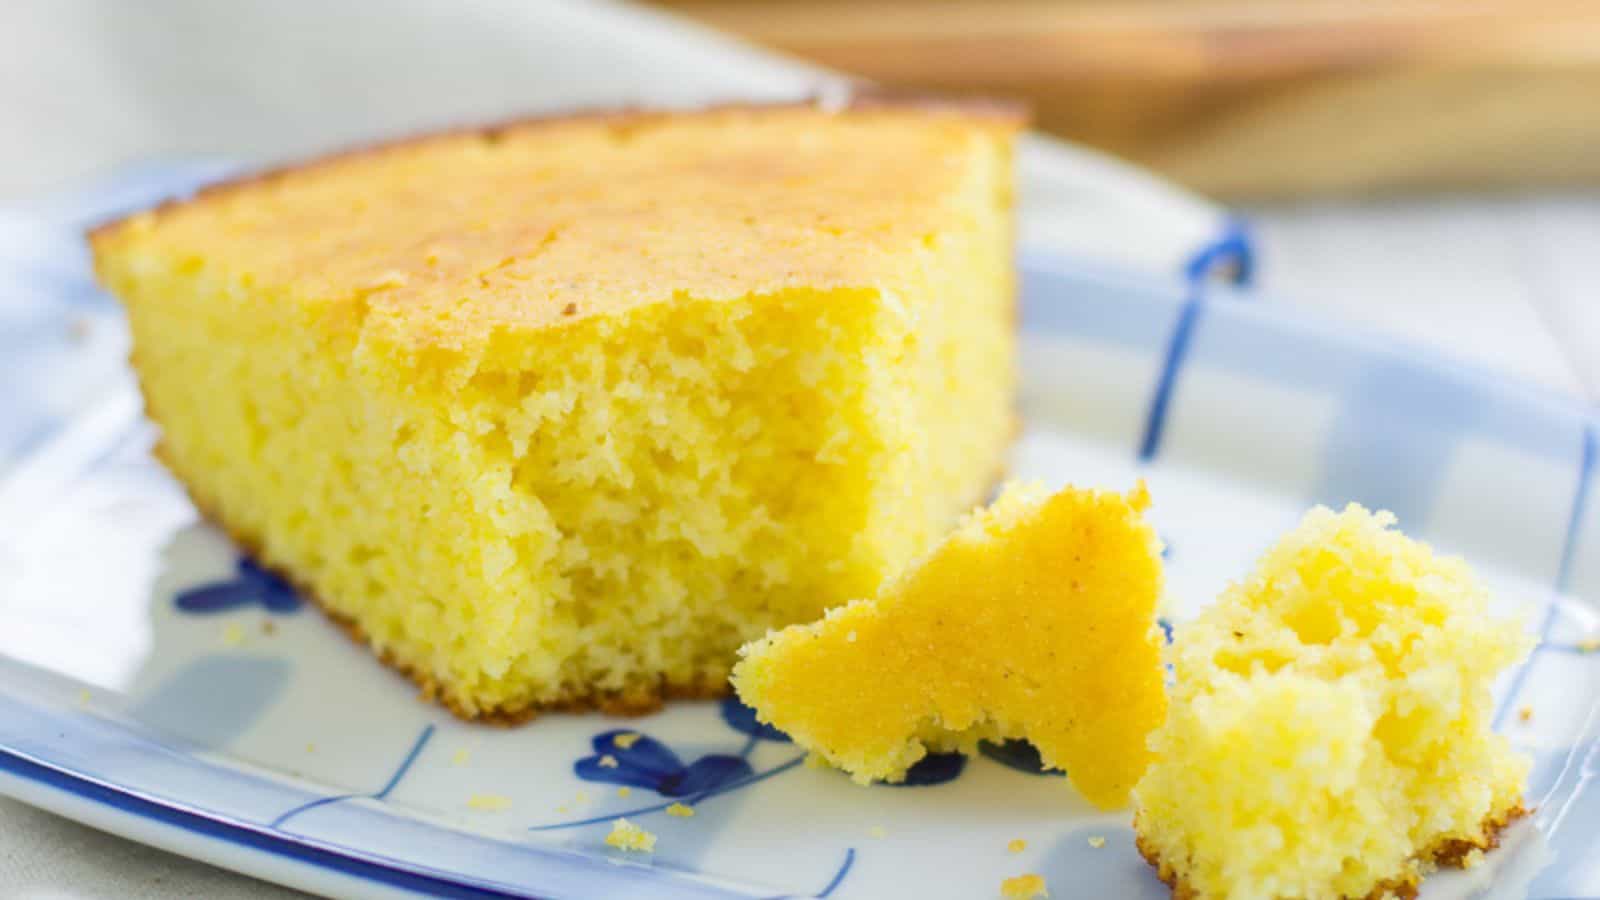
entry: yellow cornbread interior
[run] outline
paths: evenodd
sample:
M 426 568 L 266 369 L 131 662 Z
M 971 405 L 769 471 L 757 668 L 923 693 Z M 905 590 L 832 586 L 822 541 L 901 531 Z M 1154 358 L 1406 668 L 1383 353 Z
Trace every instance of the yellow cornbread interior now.
M 979 740 L 1026 739 L 1035 745 L 1046 765 L 1059 767 L 1089 800 L 1105 809 L 1122 805 L 1147 763 L 1146 736 L 1162 719 L 1166 704 L 1155 615 L 1162 582 L 1159 539 L 1141 516 L 1149 498 L 1142 485 L 1127 495 L 1069 488 L 1052 496 L 1037 485 L 1010 486 L 993 506 L 969 515 L 954 534 L 876 596 L 830 610 L 820 622 L 786 628 L 746 647 L 734 674 L 734 686 L 759 717 L 858 781 L 897 780 L 931 749 L 973 752 Z
M 98 272 L 127 306 L 146 408 L 161 428 L 160 453 L 204 511 L 463 715 L 514 715 L 555 705 L 645 709 L 666 693 L 719 694 L 742 641 L 868 592 L 924 548 L 994 483 L 1013 422 L 1010 125 L 943 113 L 888 110 L 832 113 L 799 108 L 533 123 L 490 134 L 439 137 L 332 160 L 218 191 L 97 234 Z
M 1487 846 L 1486 830 L 1504 823 L 1518 808 L 1528 763 L 1491 729 L 1491 681 L 1529 650 L 1530 641 L 1517 625 L 1488 617 L 1486 593 L 1460 559 L 1442 557 L 1391 528 L 1395 518 L 1351 505 L 1342 514 L 1318 507 L 1261 560 L 1255 572 L 1177 633 L 1172 649 L 1175 677 L 1170 718 L 1151 740 L 1157 758 L 1136 789 L 1136 829 L 1141 847 L 1188 896 L 1211 898 L 1357 898 L 1414 884 L 1448 841 Z

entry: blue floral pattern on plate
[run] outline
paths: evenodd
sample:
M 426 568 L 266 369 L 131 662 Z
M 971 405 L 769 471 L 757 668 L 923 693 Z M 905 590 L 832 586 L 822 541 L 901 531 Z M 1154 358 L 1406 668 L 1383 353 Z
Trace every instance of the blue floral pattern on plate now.
M 303 602 L 290 585 L 280 577 L 262 567 L 249 557 L 240 556 L 236 564 L 236 574 L 231 578 L 207 583 L 179 592 L 174 599 L 174 606 L 182 612 L 201 615 L 219 613 L 257 606 L 270 613 L 286 614 L 298 611 Z
M 725 754 L 706 754 L 685 765 L 677 754 L 660 741 L 633 730 L 610 730 L 597 735 L 592 740 L 594 754 L 580 759 L 574 764 L 574 774 L 587 781 L 624 785 L 652 790 L 665 797 L 689 797 L 709 792 L 750 777 L 753 769 L 745 757 Z M 625 738 L 626 747 L 618 743 L 618 738 Z

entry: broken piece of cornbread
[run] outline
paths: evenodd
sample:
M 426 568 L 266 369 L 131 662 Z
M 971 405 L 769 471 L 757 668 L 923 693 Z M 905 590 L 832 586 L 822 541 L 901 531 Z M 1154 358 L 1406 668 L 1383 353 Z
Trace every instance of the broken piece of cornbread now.
M 1518 814 L 1529 763 L 1491 730 L 1491 684 L 1496 674 L 1528 653 L 1531 641 L 1516 624 L 1489 618 L 1486 593 L 1460 559 L 1434 556 L 1429 547 L 1393 530 L 1394 517 L 1352 505 L 1341 514 L 1317 507 L 1263 559 L 1249 579 L 1229 587 L 1217 603 L 1178 629 L 1172 651 L 1176 677 L 1169 719 L 1151 739 L 1157 757 L 1135 791 L 1137 845 L 1179 898 L 1365 898 L 1408 893 L 1431 868 L 1496 844 L 1498 831 Z
M 1127 495 L 1069 488 L 1052 496 L 1037 485 L 1009 486 L 992 507 L 970 514 L 953 535 L 872 598 L 833 609 L 818 623 L 787 628 L 747 646 L 733 676 L 738 693 L 765 721 L 860 781 L 898 779 L 931 749 L 973 752 L 981 739 L 1026 739 L 1036 746 L 1045 765 L 1062 768 L 1086 798 L 1102 808 L 1122 805 L 1147 762 L 1146 736 L 1163 718 L 1166 703 L 1155 614 L 1162 583 L 1159 539 L 1142 517 L 1149 498 L 1142 484 Z
M 94 233 L 96 271 L 127 307 L 145 406 L 161 431 L 159 454 L 207 515 L 463 717 L 519 718 L 546 707 L 645 712 L 667 695 L 720 695 L 740 643 L 872 590 L 940 536 L 997 481 L 1013 426 L 1012 113 L 996 106 L 859 101 L 842 109 L 805 105 L 577 116 L 433 136 L 334 157 L 215 188 Z

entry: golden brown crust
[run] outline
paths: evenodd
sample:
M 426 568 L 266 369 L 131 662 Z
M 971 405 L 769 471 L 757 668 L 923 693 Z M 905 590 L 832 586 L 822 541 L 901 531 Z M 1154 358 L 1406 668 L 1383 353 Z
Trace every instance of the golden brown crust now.
M 475 135 L 492 142 L 509 130 L 585 122 L 604 122 L 631 127 L 673 117 L 752 111 L 815 108 L 838 112 L 904 109 L 958 114 L 1006 128 L 1024 128 L 1029 118 L 1026 105 L 1016 101 L 978 97 L 961 98 L 860 86 L 839 102 L 821 93 L 807 99 L 779 102 L 729 102 L 679 110 L 638 107 L 593 108 L 517 117 L 496 122 L 453 127 L 378 140 L 260 170 L 206 185 L 189 196 L 167 199 L 152 208 L 100 223 L 89 229 L 86 235 L 92 244 L 104 238 L 134 217 L 148 215 L 160 216 L 168 210 L 255 184 L 271 181 L 294 172 L 436 140 Z
M 1438 867 L 1461 867 L 1468 856 L 1475 850 L 1487 852 L 1499 847 L 1503 830 L 1529 812 L 1519 804 L 1501 814 L 1492 814 L 1483 821 L 1481 842 L 1462 839 L 1446 839 L 1418 855 L 1417 859 L 1426 864 Z M 1162 860 L 1159 853 L 1138 831 L 1135 821 L 1135 842 L 1138 852 L 1156 871 L 1161 881 L 1171 888 L 1174 900 L 1201 900 L 1202 895 L 1190 886 L 1175 869 Z M 1420 879 L 1412 875 L 1380 882 L 1363 900 L 1384 900 L 1388 898 L 1411 900 L 1417 896 Z

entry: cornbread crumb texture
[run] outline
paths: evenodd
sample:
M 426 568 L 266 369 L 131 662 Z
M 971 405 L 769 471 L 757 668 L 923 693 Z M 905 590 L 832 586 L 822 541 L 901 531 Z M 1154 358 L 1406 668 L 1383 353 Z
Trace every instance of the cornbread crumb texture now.
M 463 766 L 469 763 L 470 759 L 470 751 L 465 748 L 459 748 L 453 753 L 450 761 L 452 765 L 459 766 Z
M 654 851 L 655 845 L 657 839 L 655 835 L 622 817 L 613 822 L 611 830 L 605 839 L 606 845 L 628 852 L 638 852 L 649 853 Z
M 1049 894 L 1044 878 L 1037 874 L 1027 874 L 1003 879 L 1001 886 L 1001 896 L 1010 900 L 1035 900 L 1035 898 L 1048 898 Z
M 632 789 L 627 786 L 621 786 L 616 789 L 616 793 L 619 798 L 626 798 L 631 795 Z
M 1010 159 L 1014 122 L 947 111 L 769 109 L 518 124 L 491 135 L 444 135 L 325 161 L 221 189 L 95 233 L 96 271 L 127 307 L 146 409 L 161 428 L 160 455 L 208 516 L 461 715 L 513 719 L 539 709 L 596 706 L 639 713 L 668 696 L 719 695 L 742 642 L 872 591 L 943 534 L 993 484 L 1012 430 L 1014 323 Z
M 991 508 L 972 513 L 948 539 L 873 598 L 835 608 L 817 623 L 784 629 L 746 647 L 733 676 L 739 695 L 766 721 L 858 781 L 897 780 L 930 750 L 973 752 L 980 740 L 1026 739 L 1036 745 L 1046 766 L 1061 768 L 1089 800 L 1102 807 L 1122 806 L 1148 759 L 1146 736 L 1164 715 L 1165 701 L 1155 611 L 1162 587 L 1158 537 L 1141 516 L 1149 500 L 1143 485 L 1126 495 L 1069 488 L 1052 496 L 1036 485 L 1011 485 Z
M 1490 618 L 1487 593 L 1460 559 L 1442 557 L 1393 529 L 1394 516 L 1350 506 L 1342 514 L 1318 507 L 1263 558 L 1249 578 L 1228 588 L 1217 603 L 1178 630 L 1171 651 L 1175 677 L 1168 721 L 1151 739 L 1157 758 L 1136 789 L 1138 847 L 1180 896 L 1204 898 L 1356 898 L 1409 891 L 1433 865 L 1459 863 L 1473 850 L 1495 846 L 1499 829 L 1521 813 L 1520 798 L 1529 763 L 1491 730 L 1491 684 L 1497 673 L 1526 655 L 1532 642 L 1516 623 Z
M 666 812 L 669 816 L 686 818 L 695 816 L 695 809 L 680 802 L 676 802 L 667 807 Z
M 1104 847 L 1106 843 L 1106 839 L 1102 836 L 1091 836 L 1087 838 L 1087 842 L 1090 847 L 1094 849 L 1100 849 Z
M 1024 851 L 1027 847 L 1027 841 L 1019 838 L 1008 841 L 1007 848 L 1008 852 L 1013 853 L 1019 853 Z

